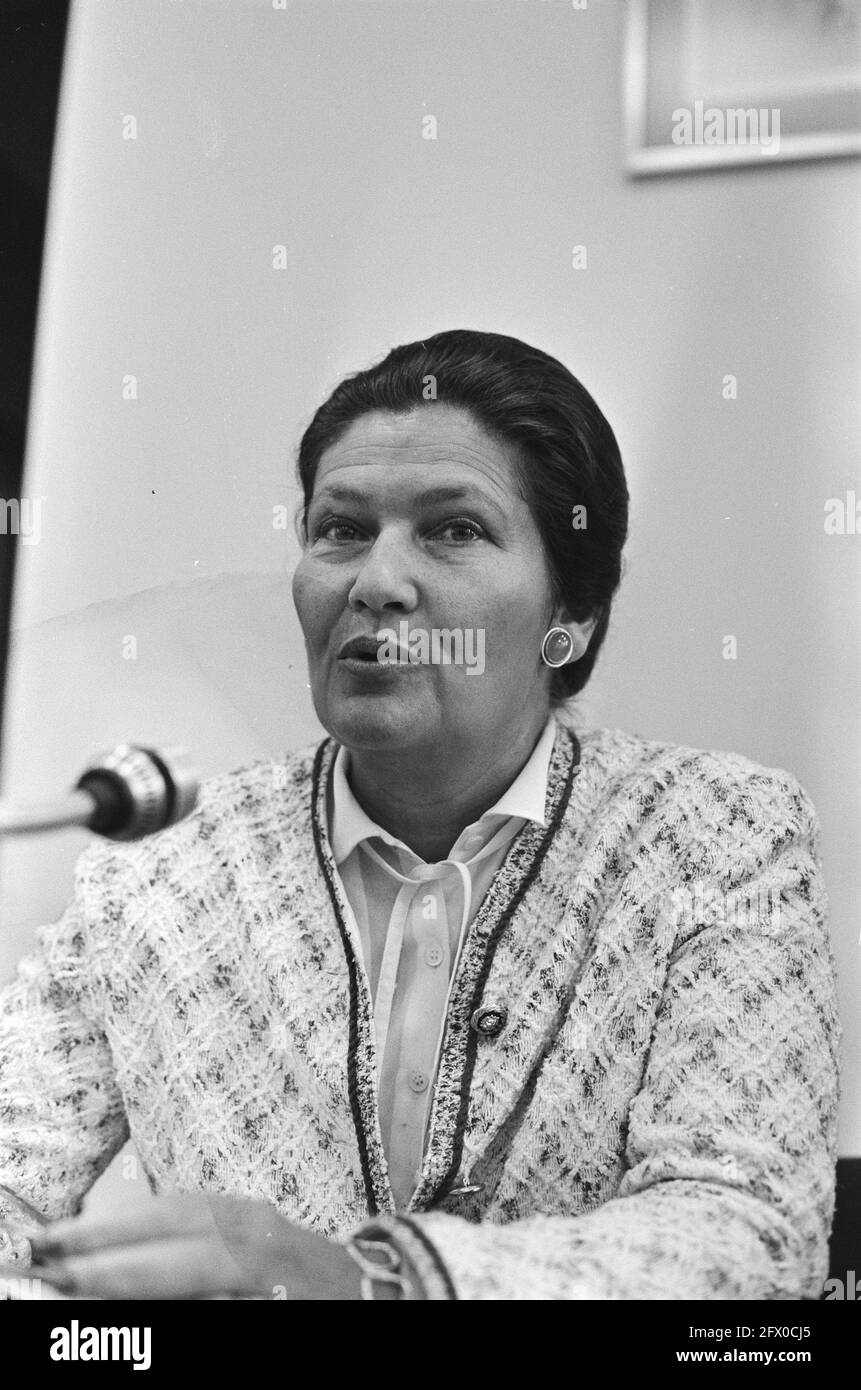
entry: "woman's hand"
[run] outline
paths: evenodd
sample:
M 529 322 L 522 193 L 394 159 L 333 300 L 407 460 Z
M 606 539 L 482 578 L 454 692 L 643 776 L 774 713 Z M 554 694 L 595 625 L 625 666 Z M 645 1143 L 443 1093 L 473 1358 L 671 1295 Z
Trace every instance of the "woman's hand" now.
M 273 1206 L 263 1201 L 203 1193 L 166 1195 L 153 1198 L 151 1206 L 108 1222 L 101 1218 L 83 1216 L 53 1223 L 32 1240 L 34 1273 L 66 1295 L 85 1298 L 186 1300 L 227 1297 L 303 1300 L 340 1300 L 361 1298 L 360 1271 L 342 1244 L 304 1229 L 280 1215 Z

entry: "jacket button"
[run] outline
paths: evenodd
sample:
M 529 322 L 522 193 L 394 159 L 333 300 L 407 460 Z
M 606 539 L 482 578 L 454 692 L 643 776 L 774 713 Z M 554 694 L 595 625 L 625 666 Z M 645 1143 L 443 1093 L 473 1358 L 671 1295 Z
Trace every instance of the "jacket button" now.
M 491 1038 L 498 1036 L 506 1025 L 508 1016 L 507 1010 L 504 1006 L 494 1004 L 479 1007 L 473 1013 L 470 1022 L 471 1027 L 479 1036 Z

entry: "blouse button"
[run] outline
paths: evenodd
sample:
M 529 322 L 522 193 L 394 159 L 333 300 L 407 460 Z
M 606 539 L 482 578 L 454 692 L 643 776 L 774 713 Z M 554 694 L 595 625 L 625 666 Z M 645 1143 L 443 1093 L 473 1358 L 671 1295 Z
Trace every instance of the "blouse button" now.
M 491 1038 L 498 1036 L 506 1026 L 508 1015 L 507 1010 L 503 1005 L 484 1005 L 475 1010 L 470 1021 L 471 1027 L 479 1036 Z
M 427 1075 L 418 1068 L 414 1068 L 408 1074 L 408 1083 L 411 1089 L 416 1093 L 420 1093 L 426 1090 L 429 1083 Z
M 439 966 L 442 962 L 444 953 L 441 947 L 435 943 L 426 947 L 424 953 L 424 959 L 427 965 L 434 968 Z

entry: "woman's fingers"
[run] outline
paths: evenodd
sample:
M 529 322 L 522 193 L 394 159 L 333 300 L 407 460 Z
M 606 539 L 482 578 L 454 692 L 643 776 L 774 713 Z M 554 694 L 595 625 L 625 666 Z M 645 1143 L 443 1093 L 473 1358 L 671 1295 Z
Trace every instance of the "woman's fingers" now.
M 340 1246 L 287 1220 L 268 1202 L 219 1194 L 198 1193 L 161 1195 L 144 1208 L 109 1221 L 84 1216 L 57 1222 L 32 1241 L 34 1264 L 43 1281 L 65 1293 L 80 1297 L 178 1299 L 230 1295 L 271 1297 L 289 1288 L 293 1298 L 329 1296 L 355 1268 L 346 1271 Z
M 40 1264 L 47 1259 L 65 1257 L 114 1246 L 122 1246 L 179 1235 L 194 1236 L 213 1231 L 217 1225 L 212 1209 L 212 1198 L 207 1194 L 167 1194 L 153 1199 L 152 1205 L 109 1220 L 84 1215 L 55 1222 L 31 1240 L 33 1254 Z
M 117 1245 L 74 1255 L 47 1264 L 39 1270 L 41 1278 L 64 1294 L 81 1298 L 94 1297 L 109 1299 L 182 1299 L 205 1298 L 220 1294 L 242 1295 L 256 1292 L 224 1243 L 194 1236 L 166 1239 L 152 1239 L 128 1245 Z

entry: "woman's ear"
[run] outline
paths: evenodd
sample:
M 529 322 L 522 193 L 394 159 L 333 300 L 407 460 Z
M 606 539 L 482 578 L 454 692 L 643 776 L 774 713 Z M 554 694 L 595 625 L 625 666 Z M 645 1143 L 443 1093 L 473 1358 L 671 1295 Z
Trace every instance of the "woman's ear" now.
M 569 661 L 579 660 L 585 653 L 597 622 L 596 618 L 590 618 L 580 621 L 573 619 L 566 608 L 558 611 L 554 619 L 554 625 L 564 627 L 571 637 L 573 644 L 573 650 Z

